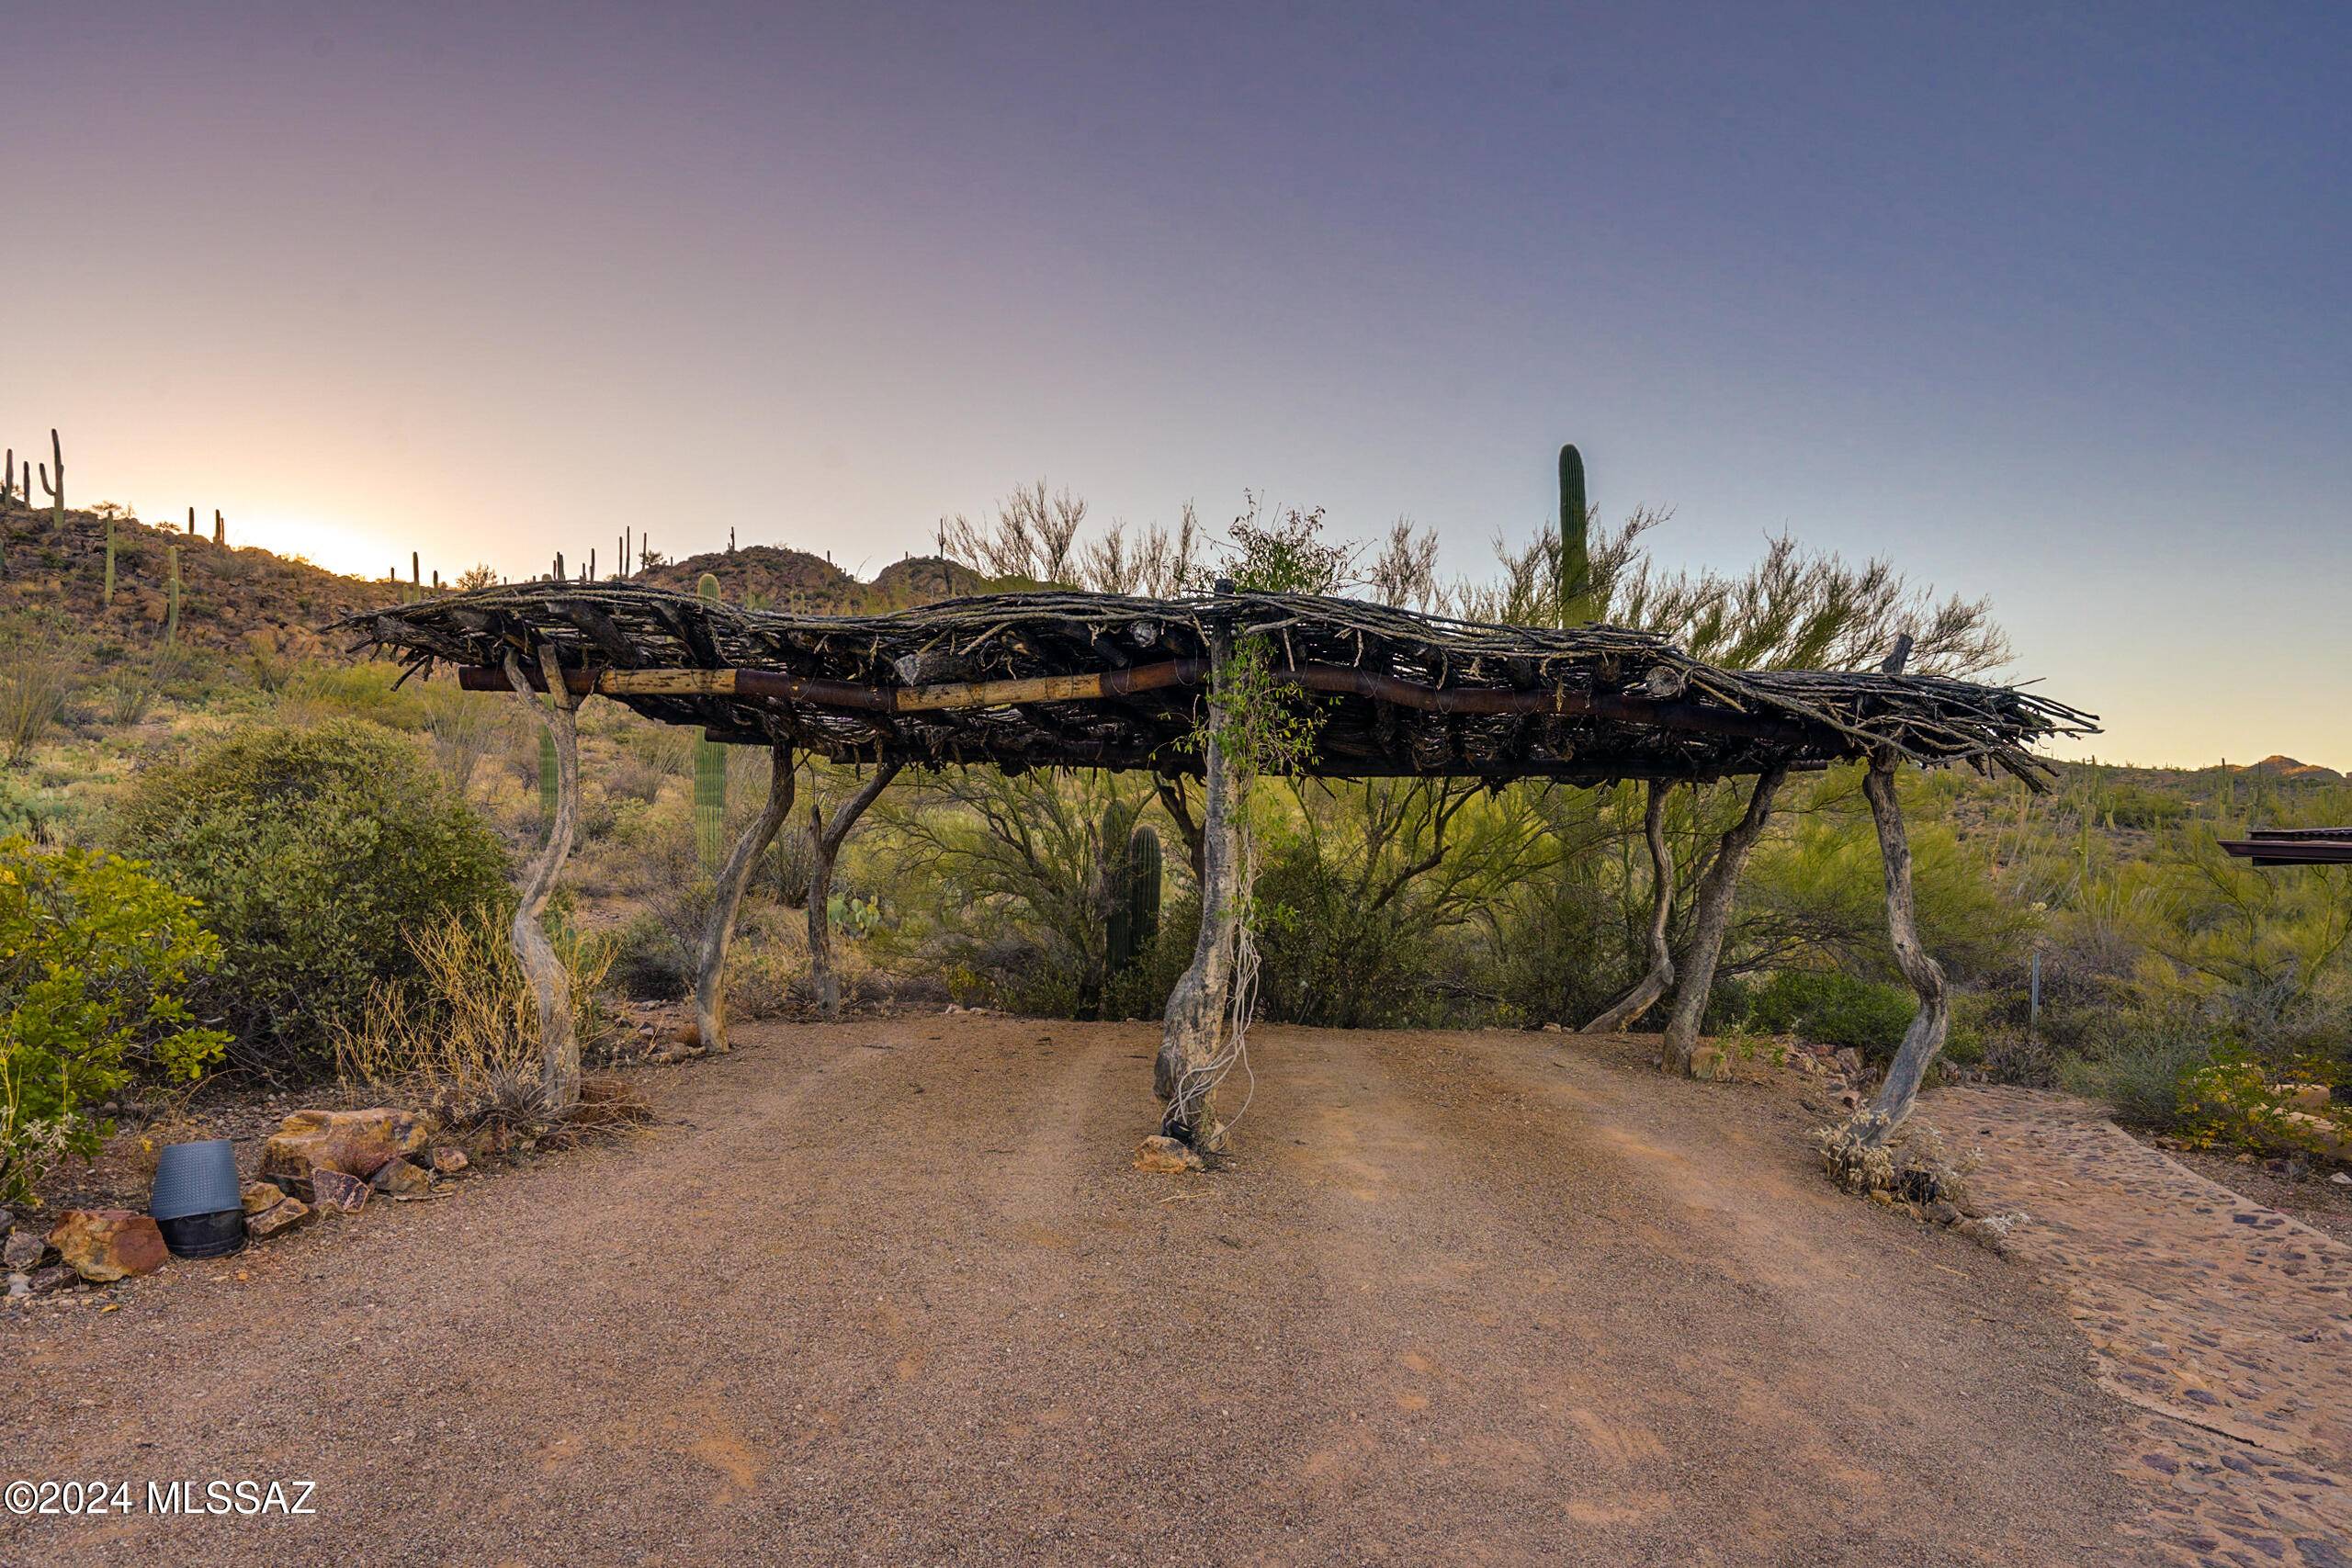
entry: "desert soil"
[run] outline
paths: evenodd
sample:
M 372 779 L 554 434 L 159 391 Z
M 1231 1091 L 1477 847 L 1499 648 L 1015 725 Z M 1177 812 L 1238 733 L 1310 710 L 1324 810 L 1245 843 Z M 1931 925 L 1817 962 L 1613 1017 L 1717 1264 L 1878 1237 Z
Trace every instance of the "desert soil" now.
M 663 1121 L 646 1134 L 478 1180 L 450 1201 L 371 1209 L 343 1232 L 295 1233 L 220 1263 L 183 1263 L 119 1293 L 120 1311 L 67 1309 L 0 1320 L 0 1450 L 9 1477 L 316 1481 L 315 1517 L 0 1520 L 0 1562 L 692 1563 L 995 1562 L 2079 1564 L 2151 1559 L 2267 1562 L 2147 1534 L 2150 1502 L 2202 1475 L 2225 1497 L 2237 1470 L 2177 1455 L 2216 1435 L 2121 1402 L 2078 1319 L 2084 1283 L 2058 1261 L 2025 1262 L 1831 1190 L 1806 1153 L 1804 1080 L 1775 1070 L 1730 1087 L 1668 1081 L 1646 1066 L 1650 1043 L 1552 1035 L 1261 1031 L 1254 1097 L 1226 1169 L 1171 1179 L 1127 1168 L 1149 1122 L 1150 1027 L 949 1017 L 746 1029 L 733 1055 L 641 1076 Z M 2062 1156 L 2003 1122 L 1998 1100 L 1954 1104 L 2001 1174 Z M 2290 1411 L 2275 1444 L 2331 1444 L 2341 1433 Z M 2294 1292 L 2303 1265 L 2279 1256 L 2259 1283 Z M 2098 1206 L 2076 1190 L 2068 1235 Z M 2227 1247 L 2259 1228 L 2217 1221 Z

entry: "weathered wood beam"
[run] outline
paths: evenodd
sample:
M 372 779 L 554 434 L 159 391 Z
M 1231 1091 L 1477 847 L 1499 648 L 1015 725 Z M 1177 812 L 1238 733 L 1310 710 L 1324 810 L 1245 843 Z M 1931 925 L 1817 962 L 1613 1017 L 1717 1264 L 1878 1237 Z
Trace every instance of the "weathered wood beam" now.
M 835 863 L 842 846 L 858 820 L 900 771 L 901 764 L 896 761 L 881 763 L 861 788 L 837 812 L 831 825 L 826 823 L 817 804 L 812 801 L 810 818 L 812 861 L 806 902 L 811 980 L 823 1015 L 830 1020 L 840 1017 L 839 981 L 832 964 L 830 905 Z
M 1670 784 L 1655 779 L 1648 784 L 1645 818 L 1645 833 L 1653 868 L 1653 903 L 1648 937 L 1649 964 L 1643 976 L 1624 996 L 1582 1027 L 1581 1032 L 1611 1033 L 1625 1029 L 1656 1004 L 1675 983 L 1676 970 L 1668 940 L 1668 930 L 1676 886 L 1676 865 L 1664 834 L 1664 805 Z
M 1851 1135 L 1865 1146 L 1881 1146 L 1909 1115 L 1926 1072 L 1944 1042 L 1949 1024 L 1949 998 L 1942 966 L 1926 952 L 1917 931 L 1911 855 L 1897 798 L 1894 762 L 1875 761 L 1864 775 L 1863 785 L 1882 847 L 1890 937 L 1898 967 L 1918 998 L 1919 1005 L 1872 1105 L 1849 1126 Z
M 1102 672 L 890 688 L 753 670 L 613 670 L 567 672 L 574 692 L 615 695 L 732 695 L 885 713 L 963 710 L 1037 703 L 1096 701 L 1200 683 L 1206 671 L 1206 660 L 1179 660 Z M 1534 690 L 1426 685 L 1364 669 L 1306 662 L 1271 671 L 1271 679 L 1320 694 L 1352 695 L 1434 714 L 1465 716 L 1550 715 L 1597 718 L 1688 732 L 1789 745 L 1818 742 L 1830 733 L 1794 720 L 1753 714 L 1724 706 L 1573 690 L 1562 684 Z M 468 690 L 503 690 L 507 679 L 501 670 L 469 666 L 459 670 L 460 684 Z
M 1211 1105 L 1230 1020 L 1246 887 L 1243 840 L 1246 786 L 1240 771 L 1222 743 L 1227 719 L 1221 704 L 1208 704 L 1203 739 L 1205 780 L 1200 878 L 1200 922 L 1193 961 L 1171 990 L 1164 1011 L 1163 1038 L 1153 1066 L 1155 1091 L 1163 1103 L 1161 1134 L 1200 1147 L 1213 1147 L 1218 1140 Z M 1229 635 L 1220 628 L 1212 632 L 1212 660 L 1221 668 L 1228 655 Z
M 556 953 L 541 918 L 571 850 L 577 830 L 581 799 L 576 716 L 580 699 L 568 689 L 552 696 L 534 695 L 530 685 L 546 686 L 537 668 L 526 671 L 514 649 L 503 650 L 504 672 L 536 723 L 544 724 L 554 739 L 558 771 L 555 813 L 544 846 L 526 866 L 509 934 L 517 961 L 533 991 L 542 1046 L 542 1094 L 548 1111 L 560 1115 L 570 1111 L 578 1101 L 581 1070 L 567 969 Z M 541 643 L 534 665 L 543 664 L 552 657 L 552 648 Z
M 1711 1065 L 1698 1061 L 1698 1036 L 1731 921 L 1738 881 L 1749 854 L 1767 824 L 1773 800 L 1787 770 L 1775 766 L 1757 775 L 1743 818 L 1722 836 L 1713 860 L 1702 878 L 1695 896 L 1691 932 L 1679 966 L 1679 986 L 1662 1043 L 1666 1071 L 1688 1077 Z
M 772 750 L 771 785 L 762 812 L 739 838 L 718 874 L 697 965 L 695 1002 L 697 1042 L 707 1051 L 728 1051 L 724 994 L 724 970 L 743 893 L 757 858 L 766 849 L 788 814 L 795 792 L 794 761 L 790 747 L 776 744 Z

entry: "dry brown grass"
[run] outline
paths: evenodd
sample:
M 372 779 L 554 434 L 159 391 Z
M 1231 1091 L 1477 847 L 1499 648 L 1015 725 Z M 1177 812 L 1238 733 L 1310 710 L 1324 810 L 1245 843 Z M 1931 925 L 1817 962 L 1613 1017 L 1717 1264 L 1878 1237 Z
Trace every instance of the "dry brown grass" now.
M 529 1121 L 537 1105 L 540 1043 L 534 995 L 509 946 L 504 922 L 488 908 L 447 918 L 409 933 L 408 941 L 424 974 L 418 984 L 377 984 L 359 1020 L 336 1027 L 337 1072 L 346 1082 L 424 1096 L 445 1122 Z M 568 972 L 577 1034 L 587 1043 L 602 1027 L 594 995 L 612 960 L 610 945 L 592 937 L 557 943 Z

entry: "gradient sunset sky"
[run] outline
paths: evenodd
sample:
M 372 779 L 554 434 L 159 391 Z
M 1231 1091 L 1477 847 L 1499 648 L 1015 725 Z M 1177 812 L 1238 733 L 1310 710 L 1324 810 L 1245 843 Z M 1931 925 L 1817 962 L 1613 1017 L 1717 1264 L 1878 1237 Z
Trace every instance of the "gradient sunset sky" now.
M 1668 564 L 1740 566 L 1779 530 L 1995 602 L 2027 675 L 2108 720 L 2098 756 L 2141 761 L 2251 761 L 2276 750 L 2352 770 L 2352 6 L 2134 5 L 763 7 L 109 6 L 18 7 L 0 125 L 5 157 L 0 441 L 23 453 L 62 428 L 75 504 L 112 498 L 155 520 L 221 507 L 235 538 L 378 575 L 413 548 L 447 575 L 480 558 L 518 576 L 637 527 L 673 555 L 742 539 L 821 550 L 862 575 L 932 545 L 934 522 L 1041 475 L 1132 521 L 1231 517 L 1248 486 L 1368 536 L 1402 513 L 1440 531 L 1448 571 L 1473 572 L 1551 517 L 1556 443 L 1580 443 L 1602 513 L 1673 507 L 1654 547 Z

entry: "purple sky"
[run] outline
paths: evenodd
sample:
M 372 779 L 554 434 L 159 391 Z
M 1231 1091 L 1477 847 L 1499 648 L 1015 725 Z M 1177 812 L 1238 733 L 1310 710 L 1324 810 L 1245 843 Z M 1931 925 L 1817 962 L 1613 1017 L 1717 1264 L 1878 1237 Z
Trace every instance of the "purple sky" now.
M 413 547 L 448 574 L 480 558 L 518 576 L 637 526 L 673 554 L 741 538 L 815 548 L 867 575 L 1030 477 L 1071 486 L 1107 518 L 1230 517 L 1250 486 L 1367 536 L 1401 513 L 1437 527 L 1456 572 L 1550 516 L 1553 448 L 1578 440 L 1602 511 L 1675 507 L 1655 547 L 1668 562 L 1737 566 L 1779 528 L 1997 603 L 2028 674 L 2109 718 L 2098 755 L 2139 761 L 2246 761 L 2278 750 L 2351 769 L 2352 203 L 2352 12 L 2341 6 L 2045 6 L 1133 7 L 546 8 L 73 6 L 23 28 L 0 116 L 7 174 L 0 441 L 24 450 L 62 428 L 75 502 L 126 501 L 151 518 L 221 506 L 236 537 L 379 573 Z

